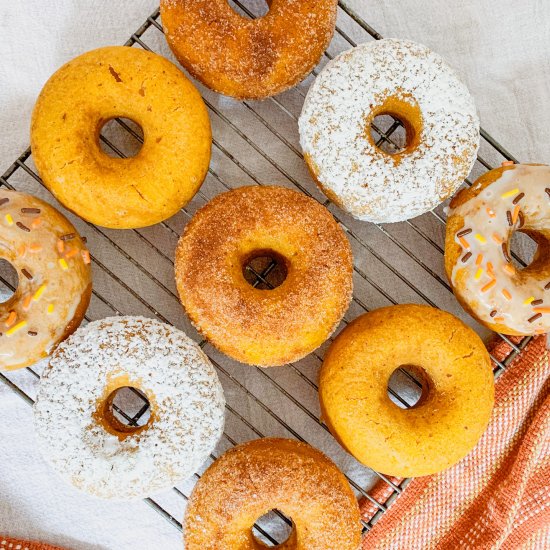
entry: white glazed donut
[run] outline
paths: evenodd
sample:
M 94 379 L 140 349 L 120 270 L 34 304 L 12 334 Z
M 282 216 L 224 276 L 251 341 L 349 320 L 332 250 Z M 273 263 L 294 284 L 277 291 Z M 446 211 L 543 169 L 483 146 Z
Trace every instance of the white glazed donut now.
M 45 457 L 59 474 L 81 490 L 105 499 L 126 500 L 147 496 L 190 476 L 212 452 L 223 431 L 225 402 L 222 388 L 214 368 L 200 348 L 181 331 L 154 320 L 137 317 L 113 317 L 91 323 L 77 331 L 57 348 L 42 378 L 34 410 L 36 432 L 40 449 Z M 151 417 L 145 426 L 133 429 L 116 420 L 111 411 L 112 392 L 124 386 L 134 387 L 145 393 L 151 405 Z
M 380 223 L 401 221 L 427 212 L 454 193 L 471 170 L 479 145 L 479 122 L 473 100 L 467 88 L 440 56 L 421 45 L 406 40 L 387 39 L 366 43 L 339 55 L 326 66 L 309 90 L 299 121 L 300 139 L 305 159 L 317 183 L 329 198 L 358 219 Z M 387 153 L 377 146 L 370 132 L 370 124 L 378 115 L 393 115 L 404 123 L 407 134 L 405 150 L 395 154 Z

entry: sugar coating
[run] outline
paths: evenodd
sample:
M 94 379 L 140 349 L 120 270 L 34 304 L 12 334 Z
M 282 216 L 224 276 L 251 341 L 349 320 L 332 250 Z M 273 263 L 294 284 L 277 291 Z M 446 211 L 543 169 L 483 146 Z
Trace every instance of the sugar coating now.
M 456 191 L 473 166 L 479 146 L 479 122 L 474 102 L 467 88 L 440 56 L 422 45 L 403 40 L 386 39 L 363 44 L 339 55 L 326 66 L 308 92 L 299 121 L 300 138 L 302 149 L 319 184 L 356 218 L 380 223 L 401 221 L 425 213 Z M 390 95 L 420 108 L 423 124 L 419 146 L 409 153 L 401 156 L 399 162 L 373 144 L 369 138 L 368 118 L 373 109 L 381 105 Z
M 57 348 L 42 379 L 34 409 L 36 434 L 41 452 L 59 474 L 78 488 L 101 498 L 121 500 L 140 498 L 169 487 L 192 474 L 213 450 L 223 431 L 225 401 L 221 384 L 213 367 L 201 349 L 181 331 L 155 320 L 138 317 L 113 317 L 91 323 L 79 330 Z M 127 436 L 122 442 L 94 420 L 93 415 L 104 396 L 108 378 L 124 374 L 144 392 L 154 396 L 154 420 L 147 430 Z

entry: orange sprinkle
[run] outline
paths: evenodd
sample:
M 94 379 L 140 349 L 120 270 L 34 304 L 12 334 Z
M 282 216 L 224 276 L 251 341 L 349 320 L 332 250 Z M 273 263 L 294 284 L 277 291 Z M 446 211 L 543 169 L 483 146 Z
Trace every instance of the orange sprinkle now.
M 469 249 L 470 247 L 470 246 L 467 240 L 463 237 L 460 237 L 458 238 L 460 243 L 464 249 Z
M 29 248 L 30 251 L 34 253 L 37 253 L 42 251 L 42 245 L 41 245 L 38 243 L 32 243 Z
M 74 248 L 73 248 L 66 252 L 65 257 L 65 258 L 69 259 L 73 257 L 79 253 L 78 249 Z
M 535 313 L 539 313 L 546 314 L 550 313 L 550 307 L 534 307 L 533 310 Z
M 502 292 L 503 295 L 507 300 L 511 300 L 512 299 L 512 295 L 511 294 L 507 289 L 503 289 Z
M 36 217 L 31 224 L 31 228 L 34 229 L 36 229 L 41 226 L 42 220 L 40 217 Z
M 487 272 L 490 277 L 495 278 L 495 275 L 493 269 L 493 265 L 491 262 L 487 262 Z
M 486 209 L 487 213 L 490 218 L 494 218 L 496 215 L 494 211 L 488 207 Z
M 481 288 L 481 292 L 483 293 L 486 292 L 496 284 L 496 279 L 493 279 L 490 281 Z
M 17 318 L 17 314 L 15 311 L 11 311 L 9 314 L 9 315 L 5 322 L 5 326 L 8 328 L 12 326 L 15 322 Z
M 483 260 L 483 254 L 478 254 L 477 258 L 476 259 L 475 264 L 478 266 L 480 266 Z
M 511 275 L 514 275 L 515 273 L 515 268 L 510 264 L 505 264 L 502 269 Z
M 503 166 L 505 166 L 514 165 L 514 161 L 508 160 L 506 161 L 504 161 L 500 164 Z
M 535 333 L 538 334 L 543 334 L 547 331 L 545 329 L 541 328 L 537 329 L 536 329 Z
M 503 243 L 503 239 L 497 234 L 495 232 L 492 236 L 493 240 L 498 244 L 501 245 Z
M 28 294 L 23 303 L 23 308 L 24 310 L 28 310 L 30 307 L 32 300 L 32 295 Z
M 88 250 L 82 250 L 81 253 L 83 260 L 86 265 L 90 264 L 91 262 L 90 254 Z
M 21 244 L 17 252 L 18 256 L 22 258 L 26 255 L 27 248 L 25 244 Z
M 502 316 L 497 316 L 499 317 L 495 317 L 494 316 L 493 321 L 497 322 L 501 322 L 504 321 L 504 317 Z
M 512 216 L 512 222 L 514 225 L 517 221 L 519 215 L 520 209 L 520 208 L 519 204 L 515 206 Z
M 63 254 L 65 247 L 64 241 L 60 240 L 58 240 L 57 243 L 57 249 L 60 254 Z

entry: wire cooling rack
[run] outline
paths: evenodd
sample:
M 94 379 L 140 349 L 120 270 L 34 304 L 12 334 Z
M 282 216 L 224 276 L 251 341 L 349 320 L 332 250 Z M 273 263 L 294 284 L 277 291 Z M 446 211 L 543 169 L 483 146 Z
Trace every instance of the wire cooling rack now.
M 335 37 L 314 72 L 296 88 L 264 101 L 238 101 L 218 95 L 196 82 L 208 107 L 213 129 L 212 162 L 204 184 L 190 204 L 171 219 L 152 227 L 128 231 L 115 231 L 94 226 L 65 211 L 45 189 L 34 166 L 30 148 L 24 152 L 0 178 L 0 185 L 36 195 L 59 207 L 87 239 L 93 260 L 94 291 L 85 322 L 113 315 L 129 314 L 151 316 L 184 330 L 200 344 L 216 367 L 227 398 L 226 426 L 221 442 L 202 469 L 180 486 L 144 501 L 180 531 L 187 498 L 203 470 L 224 451 L 246 440 L 267 436 L 291 437 L 321 448 L 345 473 L 357 496 L 369 500 L 377 511 L 374 516 L 363 520 L 364 532 L 369 531 L 393 500 L 404 490 L 407 480 L 397 484 L 382 474 L 366 468 L 344 452 L 319 419 L 320 413 L 317 395 L 317 372 L 330 341 L 302 361 L 277 369 L 260 369 L 239 364 L 218 353 L 193 329 L 180 306 L 173 276 L 173 255 L 178 238 L 193 213 L 215 195 L 241 185 L 277 184 L 297 189 L 318 200 L 329 209 L 346 232 L 354 252 L 354 299 L 338 331 L 360 314 L 379 307 L 399 303 L 424 303 L 450 311 L 475 328 L 483 337 L 489 334 L 465 314 L 454 298 L 443 269 L 445 205 L 413 220 L 391 225 L 362 223 L 345 214 L 323 196 L 311 179 L 303 161 L 297 131 L 297 121 L 307 89 L 318 72 L 333 56 L 362 42 L 383 38 L 343 0 L 339 2 Z M 112 156 L 125 157 L 139 149 L 143 134 L 130 122 L 118 119 L 105 127 L 100 138 L 103 149 Z M 174 60 L 165 42 L 159 13 L 157 9 L 129 39 L 125 45 L 154 51 Z M 505 160 L 517 160 L 482 129 L 482 145 L 474 168 L 465 185 Z M 0 380 L 31 405 L 34 401 L 42 367 L 38 366 L 0 375 Z M 256 521 L 254 534 L 268 546 L 277 546 L 290 532 L 291 520 L 276 511 Z M 391 379 L 388 390 L 393 402 L 404 408 L 414 405 L 421 392 L 421 382 L 403 370 Z M 148 413 L 148 402 L 135 390 L 132 399 L 123 399 L 113 405 L 116 416 L 129 425 L 141 424 Z M 373 130 L 380 147 L 398 147 L 402 126 L 397 119 L 382 120 Z M 230 1 L 235 10 L 250 19 L 262 14 L 259 2 Z M 529 337 L 516 344 L 500 335 L 514 350 L 504 363 L 493 358 L 497 377 L 528 341 Z M 270 285 L 269 275 L 275 264 L 271 262 L 259 270 L 249 267 L 255 285 Z M 379 502 L 367 492 L 376 483 L 386 483 L 392 494 L 386 502 Z M 513 244 L 513 260 L 522 267 L 529 263 L 529 257 Z M 5 292 L 14 291 L 14 281 L 0 271 L 0 284 Z

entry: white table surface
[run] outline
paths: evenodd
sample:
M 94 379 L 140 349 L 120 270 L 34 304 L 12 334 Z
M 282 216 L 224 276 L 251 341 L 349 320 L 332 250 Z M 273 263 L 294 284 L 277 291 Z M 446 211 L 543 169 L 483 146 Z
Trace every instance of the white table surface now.
M 426 44 L 443 55 L 465 80 L 475 96 L 484 128 L 522 161 L 550 162 L 550 3 L 542 0 L 465 0 L 453 2 L 438 0 L 352 0 L 352 4 L 375 29 L 385 36 L 410 38 Z M 180 535 L 171 526 L 141 502 L 123 505 L 105 502 L 85 496 L 60 482 L 36 452 L 29 406 L 0 384 L 0 534 L 37 538 L 76 549 L 181 549 Z M 156 6 L 155 0 L 16 0 L 0 0 L 0 173 L 27 147 L 30 114 L 35 98 L 46 79 L 61 64 L 86 50 L 105 45 L 123 43 Z

